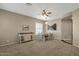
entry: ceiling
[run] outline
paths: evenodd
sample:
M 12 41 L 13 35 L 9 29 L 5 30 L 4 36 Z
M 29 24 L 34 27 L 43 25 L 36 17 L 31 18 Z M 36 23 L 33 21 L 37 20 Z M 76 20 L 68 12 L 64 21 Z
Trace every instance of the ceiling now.
M 0 8 L 6 10 L 20 14 L 32 17 L 42 20 L 51 20 L 61 18 L 69 14 L 73 11 L 77 9 L 78 7 L 79 9 L 79 4 L 77 3 L 31 3 L 33 4 L 28 6 L 26 3 L 0 3 Z M 53 13 L 46 19 L 43 17 L 41 17 L 42 10 L 45 10 L 43 9 L 48 9 Z

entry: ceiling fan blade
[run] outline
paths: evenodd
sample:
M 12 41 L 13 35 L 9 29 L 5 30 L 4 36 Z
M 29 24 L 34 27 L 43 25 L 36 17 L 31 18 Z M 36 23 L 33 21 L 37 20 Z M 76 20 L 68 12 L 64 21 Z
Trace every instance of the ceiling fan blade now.
M 44 9 L 43 12 L 46 12 Z
M 44 15 L 44 13 L 41 14 Z
M 52 14 L 52 12 L 48 12 L 47 14 Z
M 44 15 L 48 16 L 50 15 L 46 14 Z

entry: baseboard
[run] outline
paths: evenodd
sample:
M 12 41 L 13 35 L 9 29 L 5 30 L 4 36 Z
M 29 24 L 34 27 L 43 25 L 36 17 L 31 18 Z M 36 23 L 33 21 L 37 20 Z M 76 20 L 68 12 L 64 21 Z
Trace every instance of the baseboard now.
M 9 43 L 1 45 L 0 46 L 0 47 L 5 46 L 16 44 L 18 43 L 16 42 L 11 42 L 13 43 Z
M 69 44 L 71 45 L 73 44 L 65 41 L 66 40 L 61 40 L 61 41 Z
M 73 44 L 74 47 L 75 45 L 75 47 L 79 48 L 79 45 Z

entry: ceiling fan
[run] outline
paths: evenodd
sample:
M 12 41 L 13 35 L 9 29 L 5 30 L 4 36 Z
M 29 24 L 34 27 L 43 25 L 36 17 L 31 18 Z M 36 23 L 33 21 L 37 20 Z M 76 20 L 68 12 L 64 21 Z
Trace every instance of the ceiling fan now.
M 50 10 L 44 9 L 42 12 L 42 16 L 48 17 L 51 13 L 52 15 L 52 12 L 48 11 Z

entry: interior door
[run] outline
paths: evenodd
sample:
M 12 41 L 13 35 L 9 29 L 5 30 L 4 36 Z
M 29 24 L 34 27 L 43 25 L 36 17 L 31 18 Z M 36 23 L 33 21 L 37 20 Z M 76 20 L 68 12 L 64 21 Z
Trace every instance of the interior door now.
M 73 33 L 72 28 L 72 20 L 63 20 L 62 23 L 62 39 L 67 42 L 70 43 L 72 43 L 72 38 L 73 40 L 72 36 L 73 38 L 72 34 L 73 35 L 72 31 Z

